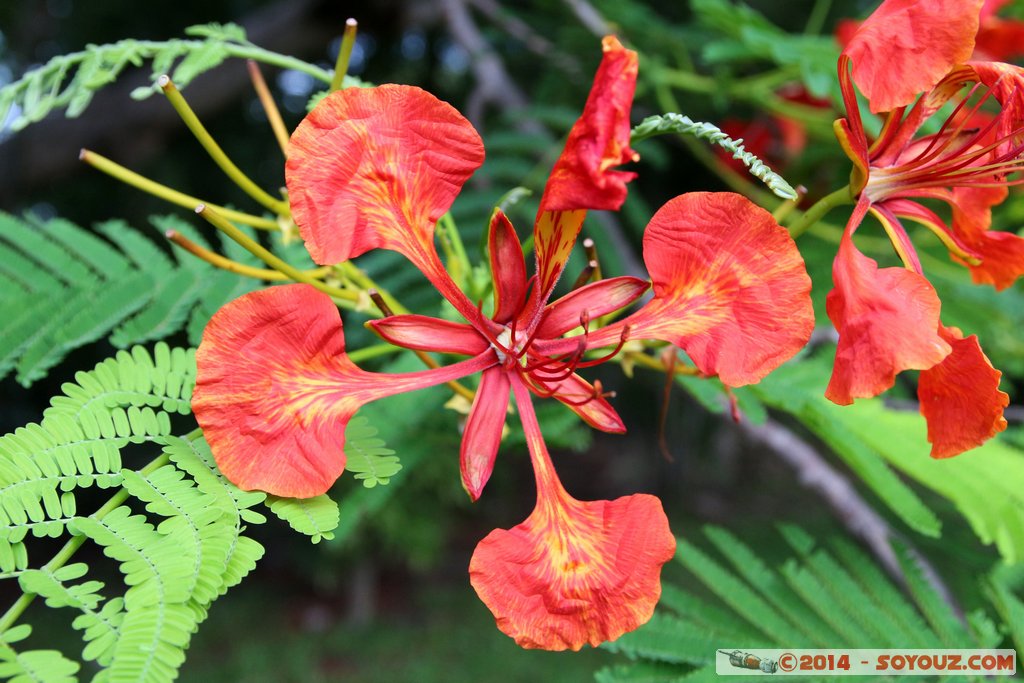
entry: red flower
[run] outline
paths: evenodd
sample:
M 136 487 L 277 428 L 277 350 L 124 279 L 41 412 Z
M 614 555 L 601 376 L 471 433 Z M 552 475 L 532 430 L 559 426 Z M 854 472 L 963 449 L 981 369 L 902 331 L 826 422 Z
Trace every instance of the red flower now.
M 1024 22 L 1018 20 L 1001 18 L 995 15 L 1010 0 L 985 0 L 980 15 L 980 24 L 977 36 L 974 55 L 975 59 L 998 61 L 1006 61 L 1024 54 Z
M 953 7 L 970 13 L 966 18 L 973 26 L 977 18 L 977 29 L 971 58 L 975 60 L 1007 61 L 1024 53 L 1024 22 L 1017 20 L 1000 18 L 995 14 L 1011 0 L 984 0 L 979 13 L 975 1 Z M 835 37 L 841 48 L 845 49 L 863 22 L 844 18 L 836 24 Z M 950 26 L 956 33 L 957 42 L 962 39 L 962 34 L 954 24 L 963 18 L 963 15 L 950 15 Z M 911 8 L 904 2 L 900 8 L 909 11 L 908 17 L 914 17 L 913 13 L 922 11 L 921 8 Z M 891 9 L 881 16 L 883 20 L 898 12 L 900 9 Z M 934 5 L 940 12 L 949 8 L 946 4 Z M 908 21 L 897 26 L 915 25 L 913 21 Z M 930 7 L 925 7 L 923 11 L 928 11 Z M 923 39 L 918 43 L 926 43 Z
M 990 208 L 1005 198 L 1008 186 L 1023 181 L 1007 177 L 1024 168 L 1024 71 L 1015 66 L 986 62 L 957 63 L 971 54 L 981 0 L 885 1 L 850 41 L 839 60 L 839 76 L 848 116 L 836 124 L 836 134 L 854 166 L 850 188 L 859 200 L 848 224 L 832 271 L 836 288 L 828 295 L 827 310 L 840 335 L 834 372 L 826 394 L 834 402 L 848 405 L 854 398 L 874 396 L 892 386 L 896 374 L 907 369 L 922 370 L 919 392 L 934 457 L 952 456 L 978 445 L 1006 427 L 1002 414 L 1009 397 L 998 389 L 1000 373 L 992 368 L 973 336 L 965 340 L 939 322 L 940 301 L 926 278 L 902 221 L 907 220 L 926 226 L 949 248 L 953 259 L 968 266 L 974 281 L 1004 289 L 1024 273 L 1024 240 L 1012 234 L 990 230 Z M 905 268 L 882 268 L 857 250 L 851 238 L 868 211 L 882 224 Z M 876 140 L 867 140 L 852 82 L 867 95 L 871 111 L 885 112 L 883 129 Z M 921 127 L 948 103 L 955 105 L 936 133 L 919 134 Z M 920 200 L 938 200 L 950 206 L 951 222 L 943 219 Z M 980 106 L 992 100 L 1001 108 L 995 117 L 985 116 Z
M 326 491 L 344 469 L 344 426 L 360 405 L 375 399 L 483 371 L 461 446 L 461 476 L 468 495 L 477 500 L 490 477 L 511 394 L 523 424 L 537 479 L 537 508 L 529 520 L 509 531 L 495 531 L 480 544 L 471 563 L 472 582 L 503 630 L 525 647 L 576 649 L 616 637 L 648 620 L 660 593 L 659 569 L 674 554 L 675 542 L 658 500 L 642 493 L 613 501 L 581 502 L 570 498 L 558 481 L 535 419 L 531 396 L 557 398 L 595 428 L 620 433 L 625 428 L 598 383 L 590 384 L 576 372 L 609 359 L 629 337 L 661 338 L 683 347 L 701 370 L 734 385 L 756 381 L 804 346 L 813 325 L 808 279 L 793 241 L 770 215 L 737 195 L 692 194 L 673 199 L 652 220 L 644 240 L 644 257 L 653 278 L 654 298 L 630 317 L 599 330 L 591 322 L 633 304 L 650 286 L 645 280 L 622 276 L 593 283 L 548 303 L 589 209 L 619 209 L 633 174 L 614 168 L 637 157 L 629 148 L 629 115 L 638 59 L 612 38 L 604 39 L 605 54 L 588 101 L 547 184 L 534 228 L 536 274 L 528 278 L 522 248 L 514 228 L 499 210 L 491 219 L 489 241 L 495 298 L 490 316 L 468 300 L 448 275 L 433 245 L 434 225 L 484 158 L 480 136 L 454 109 L 418 88 L 394 85 L 333 92 L 314 109 L 292 136 L 286 176 L 294 217 L 314 259 L 323 264 L 349 259 L 375 247 L 405 254 L 466 320 L 462 324 L 419 315 L 394 315 L 371 323 L 375 331 L 395 346 L 471 356 L 449 367 L 398 376 L 361 371 L 346 357 L 337 310 L 327 297 L 304 285 L 287 285 L 249 294 L 221 309 L 207 329 L 198 356 L 199 371 L 193 407 L 222 471 L 239 486 L 289 496 L 312 496 Z M 596 359 L 584 354 L 601 347 L 614 347 Z

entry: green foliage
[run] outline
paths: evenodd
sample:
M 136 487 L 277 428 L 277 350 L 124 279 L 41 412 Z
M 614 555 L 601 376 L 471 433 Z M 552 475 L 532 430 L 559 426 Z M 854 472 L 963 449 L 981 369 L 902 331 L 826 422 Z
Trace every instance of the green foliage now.
M 333 530 L 339 525 L 339 511 L 337 503 L 325 494 L 313 498 L 303 499 L 282 498 L 275 496 L 268 496 L 267 501 L 272 512 L 281 519 L 287 522 L 293 529 L 310 537 L 314 545 L 322 540 L 330 540 L 334 538 Z
M 187 325 L 194 344 L 212 313 L 227 301 L 252 288 L 254 283 L 222 271 L 215 271 L 211 265 L 184 253 L 178 263 L 153 241 L 121 221 L 108 221 L 95 227 L 104 238 L 62 219 L 43 221 L 30 217 L 24 220 L 0 212 L 0 322 L 0 378 L 15 369 L 19 383 L 27 386 L 42 377 L 70 351 L 106 336 L 117 348 L 165 338 Z M 205 245 L 204 241 L 188 223 L 173 216 L 152 218 L 153 225 L 162 231 L 172 228 Z
M 794 69 L 812 94 L 821 97 L 832 94 L 839 101 L 835 70 L 839 49 L 833 37 L 810 34 L 798 35 L 786 32 L 744 3 L 727 0 L 692 0 L 691 5 L 699 23 L 708 28 L 715 38 L 703 46 L 702 57 L 708 64 L 741 66 L 754 61 L 768 62 L 780 67 Z
M 398 458 L 391 449 L 387 448 L 382 440 L 376 437 L 377 429 L 369 424 L 365 417 L 354 417 L 346 427 L 345 453 L 346 457 L 346 470 L 352 473 L 356 479 L 361 481 L 366 488 L 372 488 L 378 485 L 387 485 L 392 477 L 403 468 Z
M 770 190 L 783 199 L 795 199 L 799 196 L 789 183 L 766 165 L 755 155 L 745 150 L 742 140 L 734 140 L 712 124 L 692 121 L 689 117 L 674 112 L 646 118 L 632 130 L 631 142 L 635 143 L 657 135 L 673 133 L 673 134 L 692 135 L 717 145 L 729 152 L 746 166 L 750 174 L 762 181 Z
M 860 400 L 851 406 L 836 406 L 823 397 L 824 387 L 829 375 L 829 354 L 824 353 L 782 367 L 751 390 L 770 407 L 789 413 L 832 448 L 878 497 L 908 525 L 920 533 L 936 536 L 941 532 L 939 519 L 895 472 L 902 473 L 954 503 L 983 542 L 994 545 L 1008 562 L 1024 561 L 1024 452 L 999 439 L 993 439 L 962 457 L 939 460 L 930 459 L 924 420 L 917 412 L 888 409 L 880 399 Z
M 82 51 L 56 57 L 0 89 L 0 121 L 6 120 L 9 111 L 15 112 L 9 128 L 16 131 L 41 120 L 52 111 L 64 109 L 68 117 L 77 117 L 87 108 L 96 92 L 115 81 L 125 68 L 151 62 L 153 86 L 138 88 L 131 95 L 139 100 L 160 90 L 154 83 L 160 75 L 169 74 L 178 87 L 184 87 L 199 75 L 216 67 L 229 57 L 244 57 L 301 69 L 325 82 L 330 83 L 330 72 L 256 47 L 246 39 L 244 29 L 234 24 L 207 24 L 187 28 L 186 34 L 198 38 L 158 41 L 124 40 L 105 45 L 90 45 Z
M 845 540 L 836 539 L 823 548 L 800 528 L 785 526 L 779 529 L 792 554 L 774 569 L 756 551 L 720 527 L 705 527 L 704 534 L 722 560 L 688 541 L 680 541 L 675 561 L 716 598 L 712 603 L 673 584 L 665 585 L 661 606 L 647 625 L 601 647 L 627 655 L 634 663 L 609 667 L 596 674 L 599 682 L 709 680 L 715 677 L 716 652 L 720 648 L 993 648 L 1002 640 L 991 619 L 982 611 L 972 612 L 964 623 L 926 580 L 920 567 L 902 545 L 894 546 L 909 590 L 909 600 L 869 557 Z
M 0 578 L 18 580 L 23 596 L 0 620 L 0 680 L 70 681 L 80 666 L 64 652 L 45 650 L 16 651 L 13 645 L 31 633 L 31 624 L 15 624 L 34 595 L 43 598 L 48 608 L 69 611 L 72 627 L 82 634 L 81 661 L 93 662 L 101 671 L 96 680 L 125 681 L 170 681 L 176 678 L 190 641 L 213 601 L 248 575 L 264 552 L 262 546 L 246 534 L 248 525 L 264 523 L 266 517 L 251 508 L 265 502 L 272 511 L 315 542 L 330 537 L 339 520 L 337 506 L 326 497 L 305 501 L 287 500 L 239 490 L 219 473 L 208 446 L 197 429 L 184 437 L 174 436 L 173 416 L 187 413 L 195 379 L 194 351 L 169 348 L 161 342 L 152 354 L 138 346 L 75 376 L 52 401 L 42 419 L 0 439 Z M 118 566 L 125 589 L 112 591 L 82 562 L 67 564 L 72 555 L 85 541 L 95 543 Z M 46 562 L 33 564 L 27 536 L 67 538 L 65 546 Z M 91 513 L 80 511 L 76 495 L 85 488 L 112 488 L 115 492 L 107 502 Z M 162 454 L 141 468 L 122 464 L 139 443 L 159 447 Z

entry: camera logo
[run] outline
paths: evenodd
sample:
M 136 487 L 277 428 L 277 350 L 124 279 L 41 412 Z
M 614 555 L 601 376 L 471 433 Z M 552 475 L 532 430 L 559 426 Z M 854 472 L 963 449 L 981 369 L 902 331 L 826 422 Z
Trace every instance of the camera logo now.
M 762 658 L 749 653 L 745 653 L 739 650 L 730 651 L 720 650 L 718 652 L 727 656 L 731 665 L 738 668 L 748 669 L 762 672 L 768 674 L 772 674 L 776 673 L 778 665 L 776 660 L 766 658 Z

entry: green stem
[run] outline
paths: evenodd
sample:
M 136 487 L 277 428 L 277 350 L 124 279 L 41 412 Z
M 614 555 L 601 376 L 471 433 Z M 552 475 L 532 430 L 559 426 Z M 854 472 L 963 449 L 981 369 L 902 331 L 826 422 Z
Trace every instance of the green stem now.
M 330 84 L 332 77 L 332 72 L 297 58 L 277 53 L 252 45 L 241 45 L 227 42 L 224 46 L 228 54 L 235 57 L 250 59 L 282 68 L 288 70 L 293 70 L 305 73 L 320 81 Z M 205 43 L 199 41 L 195 41 L 196 47 Z M 161 42 L 156 45 L 163 45 Z
M 832 209 L 842 205 L 848 205 L 853 203 L 853 199 L 850 194 L 850 188 L 846 186 L 834 191 L 822 198 L 803 213 L 789 226 L 790 235 L 795 239 L 802 234 L 811 226 L 826 215 Z
M 464 290 L 466 285 L 466 276 L 472 269 L 463 242 L 450 212 L 444 214 L 439 221 L 439 237 L 447 258 L 447 266 L 452 277 L 459 288 Z
M 52 559 L 42 567 L 43 571 L 52 572 L 62 567 L 69 561 L 88 538 L 83 535 L 71 537 Z M 31 604 L 36 596 L 30 593 L 23 593 L 19 598 L 0 618 L 0 635 L 12 627 L 17 620 Z M 127 500 L 129 494 L 126 489 L 122 488 L 91 516 L 95 520 L 99 521 Z M 163 453 L 137 472 L 144 476 L 149 474 L 170 462 L 167 453 Z M 201 432 L 197 429 L 184 438 L 193 438 Z
M 823 28 L 832 4 L 832 0 L 817 0 L 814 5 L 810 13 L 804 29 L 804 35 L 815 35 L 820 34 Z
M 168 76 L 162 76 L 157 80 L 159 85 L 182 120 L 214 161 L 235 184 L 255 200 L 278 215 L 286 216 L 290 213 L 288 203 L 280 199 L 275 198 L 262 189 L 239 169 L 213 139 Z
M 149 179 L 126 168 L 101 155 L 83 148 L 79 155 L 80 160 L 116 179 L 163 200 L 190 209 L 200 204 L 206 204 L 229 219 L 255 228 L 269 230 L 281 230 L 276 221 L 205 202 L 201 199 L 178 191 Z
M 346 22 L 345 28 L 336 63 L 334 73 L 330 83 L 329 90 L 332 92 L 341 88 L 343 84 L 344 78 L 348 70 L 351 54 L 354 46 L 357 30 L 357 23 L 355 19 L 349 18 Z
M 357 292 L 342 289 L 328 285 L 291 265 L 278 257 L 247 235 L 215 211 L 203 204 L 196 208 L 197 213 L 230 238 L 272 268 L 283 273 L 296 282 L 301 282 L 310 285 L 334 298 L 349 302 L 357 302 L 361 299 Z
M 395 353 L 404 350 L 400 347 L 394 346 L 390 344 L 377 344 L 352 351 L 347 353 L 350 360 L 357 362 Z
M 376 290 L 395 314 L 400 315 L 411 313 L 408 309 L 398 301 L 388 292 L 380 286 L 362 270 L 349 260 L 341 263 L 337 266 L 344 277 L 364 291 L 372 289 Z

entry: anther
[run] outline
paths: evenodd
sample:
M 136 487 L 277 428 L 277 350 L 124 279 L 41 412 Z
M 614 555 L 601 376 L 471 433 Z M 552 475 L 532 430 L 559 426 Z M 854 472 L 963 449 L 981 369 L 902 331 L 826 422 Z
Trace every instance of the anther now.
M 574 291 L 584 286 L 590 281 L 597 270 L 598 265 L 596 260 L 590 260 L 581 272 L 571 287 L 571 291 Z
M 396 315 L 384 299 L 382 295 L 374 287 L 366 290 L 367 295 L 371 298 L 377 307 L 385 317 L 390 317 Z
M 603 278 L 599 262 L 596 246 L 593 240 L 588 237 L 583 240 L 582 244 L 588 259 L 588 262 L 594 264 L 594 271 L 593 275 L 595 280 L 600 280 Z

